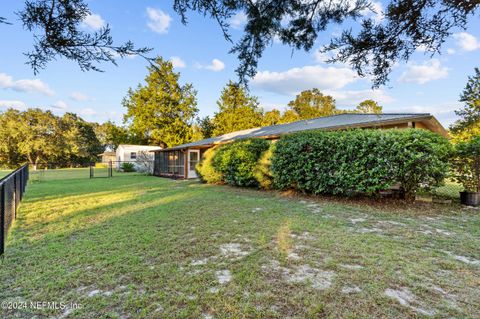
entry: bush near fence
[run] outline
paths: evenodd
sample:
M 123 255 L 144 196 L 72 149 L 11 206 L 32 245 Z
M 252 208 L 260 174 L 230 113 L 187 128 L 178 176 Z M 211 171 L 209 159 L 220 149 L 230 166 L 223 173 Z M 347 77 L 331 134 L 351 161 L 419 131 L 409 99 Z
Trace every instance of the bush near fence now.
M 199 174 L 204 181 L 212 183 L 222 182 L 237 186 L 259 186 L 263 188 L 292 189 L 313 194 L 329 194 L 349 196 L 358 194 L 367 195 L 374 195 L 399 183 L 408 198 L 421 188 L 427 190 L 441 185 L 449 170 L 449 159 L 451 152 L 451 146 L 447 139 L 426 130 L 358 130 L 345 131 L 317 131 L 303 132 L 282 136 L 278 142 L 273 143 L 260 139 L 247 139 L 219 146 L 206 152 L 202 163 L 198 167 Z

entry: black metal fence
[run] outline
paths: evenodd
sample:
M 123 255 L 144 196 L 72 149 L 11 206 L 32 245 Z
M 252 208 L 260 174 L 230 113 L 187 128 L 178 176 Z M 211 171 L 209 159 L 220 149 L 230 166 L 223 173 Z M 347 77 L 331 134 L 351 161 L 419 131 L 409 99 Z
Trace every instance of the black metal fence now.
M 17 210 L 24 193 L 29 176 L 28 164 L 27 163 L 0 180 L 0 256 L 4 253 L 5 244 L 8 231 L 13 221 L 16 217 Z
M 49 181 L 71 180 L 86 179 L 92 179 L 114 177 L 137 175 L 149 175 L 153 174 L 153 161 L 138 161 L 117 161 L 78 163 L 68 163 L 68 165 L 61 165 L 61 163 L 38 163 L 36 171 L 32 164 L 30 167 L 30 182 L 35 183 Z
M 125 175 L 127 175 L 123 173 L 128 173 L 128 175 L 137 174 L 148 175 L 152 175 L 154 170 L 154 160 L 138 160 L 134 161 L 132 160 L 130 161 L 112 161 L 100 163 L 92 163 L 90 167 L 90 178 L 99 177 L 111 177 Z

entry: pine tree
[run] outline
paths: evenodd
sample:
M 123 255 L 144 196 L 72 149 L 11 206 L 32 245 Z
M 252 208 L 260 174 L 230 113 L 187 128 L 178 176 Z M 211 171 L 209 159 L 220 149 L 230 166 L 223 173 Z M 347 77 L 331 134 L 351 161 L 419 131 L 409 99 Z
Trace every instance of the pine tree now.
M 134 90 L 130 89 L 127 95 L 122 102 L 123 106 L 127 108 L 127 112 L 124 116 L 124 121 L 128 124 L 131 131 L 140 138 L 144 139 L 150 144 L 166 146 L 170 147 L 191 141 L 192 134 L 191 127 L 198 111 L 197 107 L 196 92 L 191 84 L 180 85 L 179 82 L 180 73 L 175 73 L 171 62 L 165 61 L 160 57 L 155 60 L 155 65 L 148 67 L 149 75 L 145 78 L 146 84 L 140 85 Z
M 257 97 L 249 96 L 245 88 L 231 81 L 230 81 L 222 91 L 221 95 L 217 103 L 219 110 L 215 115 L 213 119 L 214 128 L 213 135 L 216 136 L 232 132 L 261 126 L 262 122 L 262 113 L 258 106 Z
M 454 135 L 454 140 L 468 140 L 480 134 L 480 69 L 475 67 L 475 75 L 469 77 L 466 85 L 460 97 L 460 102 L 464 102 L 464 106 L 462 109 L 455 111 L 456 115 L 462 117 L 451 126 L 451 130 Z

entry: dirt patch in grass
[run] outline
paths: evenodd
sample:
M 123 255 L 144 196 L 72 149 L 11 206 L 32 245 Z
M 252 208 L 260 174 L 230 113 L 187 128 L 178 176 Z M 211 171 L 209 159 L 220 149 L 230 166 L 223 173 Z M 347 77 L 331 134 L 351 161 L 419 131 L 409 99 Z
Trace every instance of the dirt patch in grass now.
M 420 314 L 427 316 L 433 316 L 436 314 L 436 310 L 432 309 L 426 309 L 414 294 L 408 289 L 403 287 L 398 289 L 389 288 L 385 290 L 384 295 L 395 300 L 401 305 L 412 309 Z

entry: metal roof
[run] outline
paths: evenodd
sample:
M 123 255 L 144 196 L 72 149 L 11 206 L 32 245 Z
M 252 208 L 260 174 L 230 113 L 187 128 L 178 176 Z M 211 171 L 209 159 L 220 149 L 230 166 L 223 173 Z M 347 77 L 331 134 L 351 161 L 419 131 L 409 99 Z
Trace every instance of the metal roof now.
M 255 128 L 233 132 L 219 136 L 188 143 L 162 150 L 173 150 L 217 144 L 243 138 L 249 138 L 275 136 L 296 132 L 311 130 L 345 128 L 357 126 L 372 125 L 382 125 L 391 122 L 429 118 L 432 116 L 428 113 L 391 113 L 375 114 L 353 113 L 347 113 L 330 116 L 298 121 L 290 123 Z M 161 151 L 159 149 L 154 151 Z

